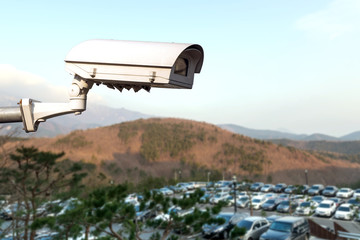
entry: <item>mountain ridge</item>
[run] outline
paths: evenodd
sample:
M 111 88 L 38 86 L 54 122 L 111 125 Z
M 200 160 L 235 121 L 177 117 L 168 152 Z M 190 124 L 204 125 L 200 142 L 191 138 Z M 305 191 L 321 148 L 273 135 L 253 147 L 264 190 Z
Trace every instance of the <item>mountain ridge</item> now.
M 309 169 L 309 183 L 342 184 L 357 181 L 360 162 L 353 162 L 325 156 L 291 147 L 282 146 L 266 141 L 251 138 L 230 132 L 212 124 L 181 119 L 165 118 L 149 118 L 125 122 L 114 125 L 83 130 L 77 130 L 65 135 L 61 135 L 51 138 L 34 138 L 11 142 L 6 145 L 7 149 L 13 149 L 18 145 L 33 146 L 43 151 L 65 152 L 65 157 L 75 161 L 81 161 L 97 165 L 98 169 L 117 182 L 121 181 L 141 179 L 145 176 L 159 176 L 171 178 L 181 170 L 183 178 L 195 179 L 206 179 L 207 173 L 211 172 L 213 178 L 221 179 L 221 175 L 228 179 L 235 175 L 274 183 L 283 181 L 300 184 L 304 181 L 304 170 Z M 333 179 L 334 171 L 342 172 L 343 174 Z

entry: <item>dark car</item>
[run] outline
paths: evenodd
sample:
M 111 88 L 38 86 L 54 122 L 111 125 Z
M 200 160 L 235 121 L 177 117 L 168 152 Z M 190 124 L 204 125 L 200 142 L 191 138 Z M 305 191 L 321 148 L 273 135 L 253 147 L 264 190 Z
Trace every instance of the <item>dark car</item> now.
M 338 188 L 335 186 L 326 186 L 322 193 L 323 196 L 330 197 L 335 197 L 337 192 L 338 192 Z
M 249 214 L 247 213 L 237 214 L 226 212 L 222 212 L 222 213 L 217 214 L 216 219 L 222 219 L 225 221 L 221 224 L 214 223 L 212 224 L 204 224 L 202 227 L 202 234 L 203 238 L 218 238 L 227 239 L 229 235 L 231 229 L 239 222 L 243 219 L 249 216 Z
M 261 208 L 266 211 L 272 211 L 276 210 L 277 205 L 278 207 L 279 201 L 280 200 L 274 199 L 269 199 L 264 203 L 262 204 Z
M 260 191 L 260 190 L 264 185 L 265 184 L 261 182 L 257 182 L 253 184 L 252 184 L 250 188 L 251 191 Z
M 259 239 L 262 233 L 266 232 L 269 228 L 270 224 L 266 218 L 257 216 L 252 216 L 244 219 L 237 223 L 236 226 L 238 228 L 242 228 L 246 230 L 246 231 L 245 235 L 237 237 L 234 238 L 235 227 L 230 233 L 231 239 L 251 240 L 255 239 Z
M 261 235 L 260 240 L 285 240 L 292 239 L 290 240 L 310 239 L 310 232 L 309 225 L 307 219 L 300 217 L 287 216 L 283 217 L 277 219 L 272 223 L 267 231 Z
M 346 202 L 350 204 L 351 204 L 356 207 L 359 208 L 360 208 L 360 199 L 358 198 L 354 198 L 354 197 L 350 199 Z
M 279 193 L 283 192 L 287 186 L 285 183 L 279 183 L 277 184 L 276 184 L 273 191 Z

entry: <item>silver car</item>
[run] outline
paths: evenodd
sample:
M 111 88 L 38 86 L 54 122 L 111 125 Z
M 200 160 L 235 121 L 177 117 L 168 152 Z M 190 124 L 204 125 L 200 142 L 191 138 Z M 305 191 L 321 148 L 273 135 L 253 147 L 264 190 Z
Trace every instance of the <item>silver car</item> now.
M 266 218 L 257 216 L 250 216 L 252 217 L 247 217 L 236 224 L 236 228 L 233 228 L 233 229 L 230 234 L 231 238 L 234 239 L 248 240 L 253 239 L 259 239 L 259 238 L 263 233 L 267 231 L 270 225 L 270 224 Z M 246 231 L 245 235 L 241 236 L 233 237 L 237 227 L 239 229 L 244 228 Z

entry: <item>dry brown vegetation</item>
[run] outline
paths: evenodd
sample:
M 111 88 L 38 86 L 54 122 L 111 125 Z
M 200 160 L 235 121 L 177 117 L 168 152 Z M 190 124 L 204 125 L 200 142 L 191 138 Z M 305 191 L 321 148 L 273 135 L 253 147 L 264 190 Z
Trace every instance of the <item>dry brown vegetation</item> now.
M 240 178 L 245 177 L 255 180 L 304 184 L 304 170 L 309 169 L 309 183 L 339 184 L 357 181 L 359 177 L 357 173 L 360 168 L 360 164 L 318 155 L 291 147 L 286 147 L 232 133 L 211 124 L 180 119 L 149 119 L 123 123 L 107 127 L 75 131 L 67 135 L 53 138 L 34 138 L 27 140 L 8 143 L 6 147 L 11 148 L 22 145 L 29 146 L 34 146 L 44 151 L 65 152 L 65 157 L 75 161 L 81 161 L 97 165 L 99 171 L 117 181 L 129 180 L 137 181 L 142 178 L 152 176 L 175 177 L 179 178 L 179 170 L 182 170 L 182 178 L 193 178 L 205 180 L 208 170 L 212 172 L 212 178 L 223 175 L 227 178 L 235 174 Z

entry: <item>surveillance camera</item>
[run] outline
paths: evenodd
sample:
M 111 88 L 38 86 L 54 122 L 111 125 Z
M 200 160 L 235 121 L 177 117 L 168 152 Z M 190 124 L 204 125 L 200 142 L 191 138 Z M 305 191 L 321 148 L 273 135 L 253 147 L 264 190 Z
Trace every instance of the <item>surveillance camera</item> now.
M 83 79 L 83 80 L 92 82 L 98 85 L 103 84 L 111 88 L 120 90 L 133 88 L 136 92 L 142 89 L 149 91 L 151 87 L 166 88 L 182 88 L 191 89 L 193 85 L 194 73 L 200 73 L 202 67 L 204 55 L 202 47 L 196 44 L 187 44 L 133 41 L 107 40 L 90 40 L 81 43 L 73 48 L 68 54 L 65 59 L 65 67 L 68 72 Z
M 142 89 L 149 91 L 151 87 L 168 88 L 184 88 L 191 89 L 193 84 L 194 74 L 200 72 L 202 67 L 204 55 L 202 47 L 196 44 L 188 44 L 109 40 L 90 40 L 79 44 L 72 49 L 65 58 L 65 66 L 67 71 L 74 75 L 73 81 L 69 90 L 69 103 L 43 103 L 32 99 L 26 98 L 21 99 L 19 103 L 20 108 L 0 108 L 0 123 L 9 122 L 23 122 L 25 132 L 33 132 L 37 131 L 39 124 L 50 118 L 72 113 L 78 115 L 86 110 L 86 102 L 88 92 L 94 84 L 98 85 L 103 84 L 111 88 L 122 91 L 124 88 L 128 90 L 132 89 L 136 92 Z

